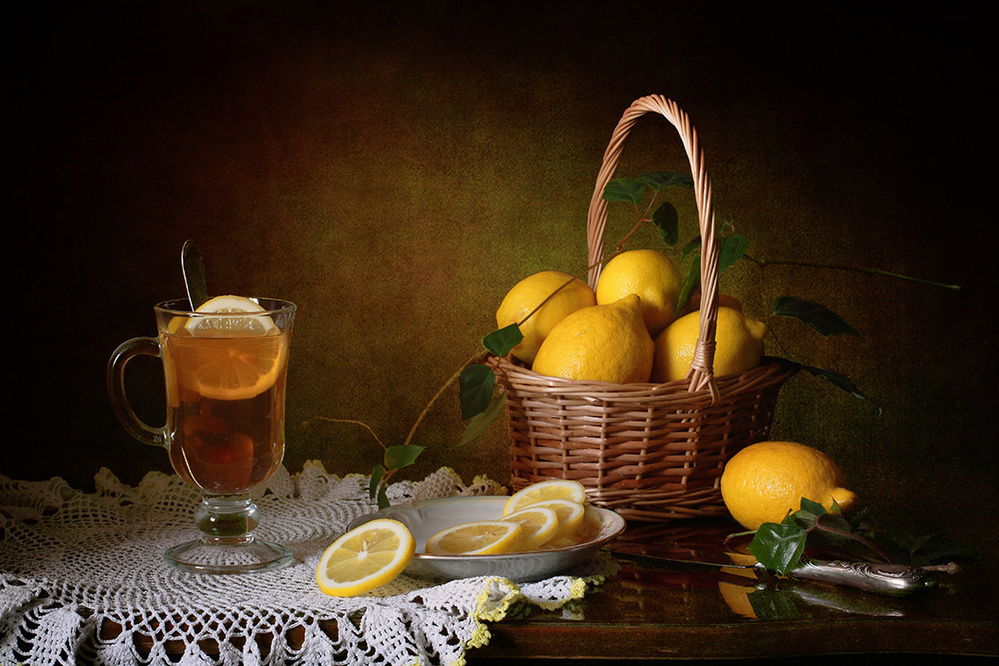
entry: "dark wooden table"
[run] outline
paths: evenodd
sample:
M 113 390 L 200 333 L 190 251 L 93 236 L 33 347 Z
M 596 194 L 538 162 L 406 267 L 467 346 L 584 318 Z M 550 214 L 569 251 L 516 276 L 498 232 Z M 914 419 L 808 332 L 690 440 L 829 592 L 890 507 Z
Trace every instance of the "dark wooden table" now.
M 847 654 L 944 655 L 974 659 L 999 656 L 999 586 L 995 573 L 997 545 L 995 518 L 989 517 L 981 528 L 950 536 L 975 546 L 984 556 L 979 560 L 963 560 L 958 574 L 934 574 L 935 585 L 913 596 L 899 599 L 817 584 L 769 579 L 764 617 L 754 612 L 748 598 L 756 581 L 751 572 L 648 563 L 613 557 L 620 570 L 594 591 L 563 611 L 530 610 L 490 626 L 492 637 L 487 646 L 468 651 L 469 666 L 504 663 L 512 659 L 539 661 L 572 658 L 604 663 L 609 660 L 727 660 L 739 658 L 807 658 L 810 663 Z M 733 523 L 701 521 L 709 531 L 737 530 Z

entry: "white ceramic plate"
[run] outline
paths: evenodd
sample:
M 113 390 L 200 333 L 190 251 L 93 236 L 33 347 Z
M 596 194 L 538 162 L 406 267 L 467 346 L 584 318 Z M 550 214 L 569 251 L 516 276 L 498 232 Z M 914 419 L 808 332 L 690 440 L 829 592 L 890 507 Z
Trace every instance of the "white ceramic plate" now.
M 416 553 L 407 568 L 407 573 L 439 580 L 446 580 L 482 576 L 502 576 L 515 581 L 526 582 L 544 579 L 589 559 L 606 543 L 622 532 L 626 526 L 623 518 L 611 510 L 594 507 L 600 516 L 601 526 L 596 538 L 591 541 L 570 547 L 539 551 L 508 554 L 469 556 L 427 555 L 424 547 L 431 536 L 448 527 L 465 522 L 499 519 L 509 498 L 505 496 L 474 496 L 470 497 L 444 498 L 394 506 L 355 519 L 348 527 L 352 529 L 375 518 L 388 518 L 400 521 L 408 527 L 416 542 Z

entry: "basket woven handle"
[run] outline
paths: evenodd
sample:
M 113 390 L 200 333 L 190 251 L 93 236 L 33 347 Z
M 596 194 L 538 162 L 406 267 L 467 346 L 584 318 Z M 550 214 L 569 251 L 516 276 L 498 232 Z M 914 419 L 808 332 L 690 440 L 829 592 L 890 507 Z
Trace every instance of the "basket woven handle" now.
M 714 215 L 711 204 L 711 186 L 696 132 L 687 115 L 675 102 L 657 94 L 639 98 L 625 111 L 613 133 L 599 172 L 589 208 L 587 224 L 588 265 L 592 267 L 588 275 L 588 282 L 595 290 L 601 269 L 600 264 L 604 256 L 604 234 L 607 218 L 607 202 L 603 198 L 604 189 L 614 175 L 628 133 L 640 117 L 648 113 L 659 113 L 671 122 L 678 131 L 689 160 L 694 184 L 695 201 L 698 209 L 700 235 L 702 241 L 700 271 L 701 290 L 699 334 L 688 376 L 690 392 L 708 387 L 716 401 L 720 398 L 713 376 L 713 365 L 718 304 L 718 249 L 714 229 Z

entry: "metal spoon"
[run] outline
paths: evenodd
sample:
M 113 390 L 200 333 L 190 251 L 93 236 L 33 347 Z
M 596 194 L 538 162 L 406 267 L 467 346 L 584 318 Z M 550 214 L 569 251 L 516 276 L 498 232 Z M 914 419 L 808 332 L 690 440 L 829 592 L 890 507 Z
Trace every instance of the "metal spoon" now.
M 202 256 L 196 244 L 191 240 L 187 240 L 183 245 L 181 261 L 185 284 L 192 311 L 196 310 L 208 300 L 205 272 Z

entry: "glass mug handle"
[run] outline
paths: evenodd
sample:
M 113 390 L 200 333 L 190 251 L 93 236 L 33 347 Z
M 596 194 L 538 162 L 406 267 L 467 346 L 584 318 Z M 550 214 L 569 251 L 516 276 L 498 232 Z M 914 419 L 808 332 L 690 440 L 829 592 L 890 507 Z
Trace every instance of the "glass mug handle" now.
M 113 409 L 118 419 L 129 434 L 141 442 L 155 446 L 167 446 L 166 427 L 153 428 L 142 421 L 135 413 L 127 399 L 124 384 L 124 373 L 127 362 L 136 356 L 145 355 L 157 357 L 161 356 L 159 344 L 155 338 L 139 337 L 125 341 L 113 352 L 107 368 L 107 383 Z

